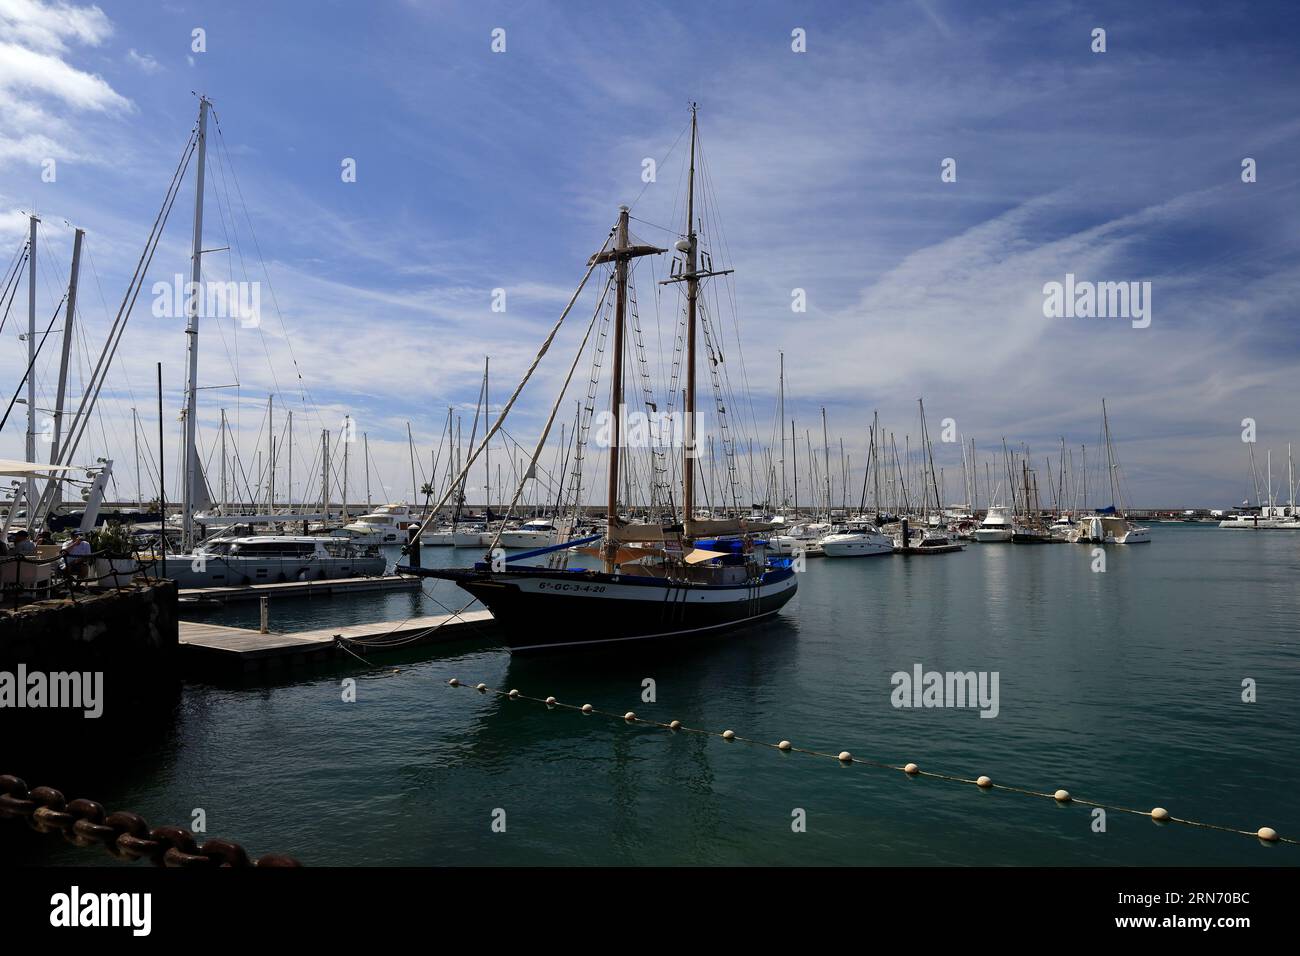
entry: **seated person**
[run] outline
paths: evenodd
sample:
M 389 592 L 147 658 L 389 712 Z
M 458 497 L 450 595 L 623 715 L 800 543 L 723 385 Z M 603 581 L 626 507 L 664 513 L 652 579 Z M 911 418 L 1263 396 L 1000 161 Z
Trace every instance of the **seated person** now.
M 72 536 L 65 544 L 62 550 L 65 569 L 79 577 L 83 577 L 87 574 L 89 560 L 92 550 L 88 541 L 78 532 L 74 532 Z
M 17 554 L 27 556 L 35 555 L 36 551 L 36 545 L 31 539 L 27 530 L 19 530 L 15 535 L 13 551 Z

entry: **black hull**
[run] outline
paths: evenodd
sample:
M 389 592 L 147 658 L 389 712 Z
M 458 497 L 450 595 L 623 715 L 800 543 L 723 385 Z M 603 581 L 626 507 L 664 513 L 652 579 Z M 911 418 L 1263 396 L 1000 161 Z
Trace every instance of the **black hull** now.
M 524 570 L 497 572 L 456 569 L 409 569 L 415 573 L 452 580 L 488 607 L 497 622 L 503 643 L 515 653 L 607 646 L 654 638 L 705 637 L 772 617 L 792 598 L 797 588 L 793 570 L 769 570 L 759 586 L 715 586 L 671 584 L 657 579 L 639 579 L 625 575 L 583 574 Z

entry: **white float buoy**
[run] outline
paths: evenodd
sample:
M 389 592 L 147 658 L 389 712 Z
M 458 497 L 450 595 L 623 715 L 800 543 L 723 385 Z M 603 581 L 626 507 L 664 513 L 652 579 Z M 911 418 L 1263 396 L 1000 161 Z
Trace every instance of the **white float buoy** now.
M 790 741 L 786 740 L 782 740 L 777 745 L 779 750 L 788 752 L 792 749 L 792 745 Z
M 1072 798 L 1068 791 L 1063 789 L 1058 789 L 1054 795 L 1055 800 L 1062 804 L 1070 802 Z
M 487 684 L 482 683 L 477 684 L 475 689 L 481 693 L 485 693 L 487 689 Z
M 728 729 L 723 732 L 721 736 L 725 740 L 730 741 L 734 739 L 735 735 L 734 731 Z
M 449 686 L 456 687 L 460 686 L 460 682 L 456 678 L 452 677 L 448 682 Z
M 849 751 L 845 750 L 840 753 L 838 758 L 841 762 L 848 763 L 852 762 L 852 756 Z
M 547 696 L 545 703 L 549 706 L 553 706 L 558 702 L 554 696 Z
M 673 730 L 677 730 L 681 728 L 681 721 L 674 719 L 669 723 L 669 728 Z
M 1152 819 L 1157 822 L 1163 822 L 1168 821 L 1170 815 L 1168 810 L 1162 807 L 1154 807 L 1150 814 Z
M 1261 840 L 1267 842 L 1274 842 L 1278 841 L 1279 837 L 1276 831 L 1270 827 L 1262 827 L 1257 832 L 1257 837 Z
M 637 720 L 635 713 L 629 710 L 625 715 L 624 720 L 631 722 Z
M 512 699 L 516 699 L 520 696 L 520 692 L 516 689 L 510 689 L 508 696 Z
M 581 710 L 583 714 L 592 714 L 593 710 L 592 704 L 583 704 Z
M 977 786 L 983 789 L 988 789 L 992 787 L 992 781 L 987 775 L 981 775 L 976 782 Z
M 904 768 L 904 772 L 910 776 L 914 776 L 919 773 L 919 768 L 917 764 L 913 763 L 907 763 Z

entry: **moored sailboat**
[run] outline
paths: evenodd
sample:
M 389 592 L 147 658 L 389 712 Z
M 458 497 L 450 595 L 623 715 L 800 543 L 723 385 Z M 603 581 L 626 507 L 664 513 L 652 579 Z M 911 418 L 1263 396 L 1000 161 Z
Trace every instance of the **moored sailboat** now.
M 1150 542 L 1150 529 L 1130 521 L 1125 511 L 1120 484 L 1119 465 L 1109 429 L 1108 412 L 1103 398 L 1103 426 L 1108 480 L 1113 503 L 1090 514 L 1081 515 L 1077 520 L 1077 528 L 1071 534 L 1068 540 L 1075 543 L 1108 544 L 1130 545 Z
M 680 256 L 665 284 L 685 284 L 685 329 L 683 409 L 685 433 L 681 448 L 681 520 L 633 523 L 621 517 L 623 439 L 620 424 L 624 411 L 623 371 L 630 262 L 668 250 L 630 242 L 628 207 L 620 207 L 617 224 L 601 250 L 591 258 L 583 284 L 599 264 L 613 267 L 605 292 L 614 291 L 607 499 L 604 534 L 562 542 L 499 561 L 484 561 L 471 568 L 403 569 L 417 574 L 451 580 L 486 605 L 501 626 L 503 640 L 512 651 L 583 647 L 659 637 L 701 636 L 756 622 L 776 614 L 797 591 L 797 579 L 790 561 L 769 559 L 756 536 L 775 527 L 772 523 L 740 518 L 698 518 L 696 506 L 696 373 L 699 290 L 703 280 L 731 272 L 714 269 L 708 254 L 700 252 L 695 213 L 697 125 L 692 107 L 686 231 L 674 246 Z M 530 468 L 535 466 L 560 403 L 558 399 L 535 450 Z M 466 465 L 466 471 L 505 418 L 513 398 Z M 596 560 L 594 566 L 571 567 L 583 555 Z M 529 566 L 518 561 L 545 557 L 547 566 Z

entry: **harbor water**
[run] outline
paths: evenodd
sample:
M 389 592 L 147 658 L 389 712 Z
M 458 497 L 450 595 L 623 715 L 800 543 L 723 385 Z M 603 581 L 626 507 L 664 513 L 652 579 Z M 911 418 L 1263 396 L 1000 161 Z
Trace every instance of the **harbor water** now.
M 941 771 L 1143 810 L 1162 805 L 1174 815 L 1249 830 L 1269 825 L 1285 836 L 1300 833 L 1295 742 L 1300 718 L 1300 535 L 1227 531 L 1203 526 L 1156 525 L 1149 546 L 1106 548 L 1104 573 L 1087 546 L 972 545 L 952 555 L 809 561 L 796 598 L 770 623 L 723 637 L 589 653 L 513 658 L 502 648 L 458 644 L 367 668 L 358 663 L 242 684 L 187 684 L 164 744 L 129 765 L 94 798 L 162 822 L 188 825 L 201 807 L 209 834 L 237 839 L 255 853 L 288 852 L 310 865 L 763 864 L 960 865 L 1296 865 L 1297 847 L 1111 812 L 1102 831 L 1087 808 L 695 735 L 670 732 L 447 686 L 450 678 L 718 731 Z M 443 583 L 424 591 L 274 601 L 272 627 L 289 630 L 435 614 L 466 603 L 456 587 Z M 924 670 L 998 673 L 997 717 L 981 717 L 978 707 L 894 707 L 891 674 Z M 204 621 L 256 627 L 255 602 L 201 613 Z M 50 843 L 57 864 L 116 865 L 108 857 Z M 424 549 L 425 564 L 471 561 L 473 553 Z M 582 630 L 583 620 L 548 620 L 536 627 Z M 343 702 L 343 679 L 356 678 L 356 702 Z M 1243 701 L 1243 682 L 1255 682 L 1255 702 Z M 653 680 L 654 702 L 642 699 L 645 680 Z

